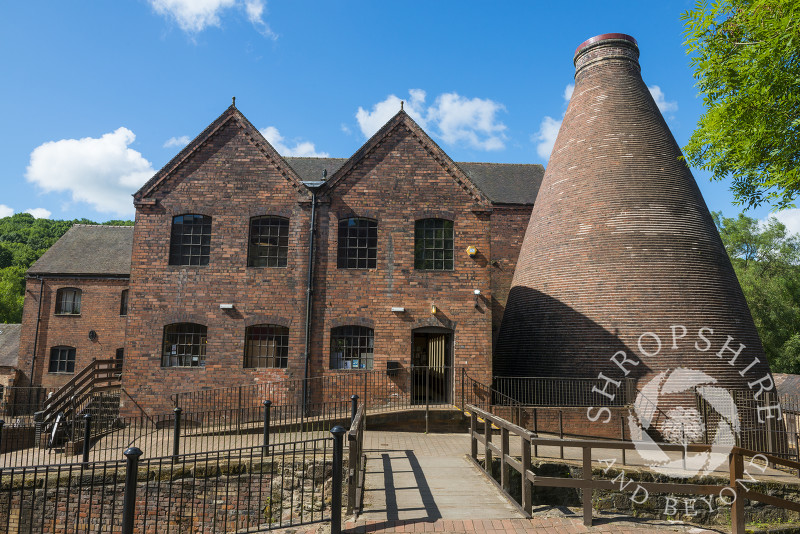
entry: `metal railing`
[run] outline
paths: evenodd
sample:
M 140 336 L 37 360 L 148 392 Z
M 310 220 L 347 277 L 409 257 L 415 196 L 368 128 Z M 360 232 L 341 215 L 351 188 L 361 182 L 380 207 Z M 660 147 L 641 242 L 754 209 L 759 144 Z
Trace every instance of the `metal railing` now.
M 347 474 L 347 486 L 348 490 L 347 511 L 348 515 L 362 510 L 365 480 L 366 460 L 363 450 L 363 446 L 365 426 L 365 405 L 357 406 L 357 396 L 353 395 L 353 412 L 352 419 L 348 433 L 349 455 Z
M 40 532 L 120 532 L 124 534 L 139 532 L 182 533 L 257 532 L 330 520 L 334 522 L 332 532 L 339 532 L 341 527 L 342 463 L 341 434 L 323 437 L 255 447 L 154 458 L 142 458 L 142 451 L 136 448 L 126 449 L 125 460 L 0 469 L 0 531 L 12 534 Z
M 599 379 L 567 378 L 549 377 L 502 377 L 494 376 L 493 381 L 493 389 L 506 397 L 511 398 L 525 406 L 576 407 L 624 406 L 633 403 L 636 396 L 635 379 L 621 378 L 621 386 L 613 389 L 613 400 L 601 393 L 608 385 L 606 381 Z
M 592 467 L 592 451 L 601 449 L 608 450 L 634 450 L 637 445 L 631 442 L 545 439 L 475 406 L 468 406 L 471 414 L 470 433 L 470 458 L 518 507 L 529 518 L 532 512 L 533 486 L 555 487 L 581 489 L 582 493 L 584 526 L 592 526 L 592 490 L 637 491 L 639 487 L 648 492 L 720 496 L 730 498 L 732 534 L 745 534 L 744 499 L 750 499 L 800 513 L 800 503 L 753 491 L 741 482 L 757 482 L 751 473 L 745 480 L 744 458 L 751 458 L 750 465 L 754 462 L 773 463 L 792 469 L 800 469 L 800 463 L 734 446 L 728 457 L 729 483 L 725 485 L 657 482 L 638 482 L 632 485 L 624 477 L 611 480 L 594 478 Z M 538 446 L 554 446 L 581 449 L 582 478 L 574 479 L 536 475 L 532 469 L 532 449 Z M 658 443 L 658 447 L 663 451 L 698 452 L 709 452 L 713 447 L 705 444 L 672 444 Z M 519 474 L 521 481 L 521 494 L 518 502 L 511 492 L 511 470 Z M 520 440 L 520 458 L 510 455 L 510 440 L 512 436 Z M 492 475 L 493 458 L 499 459 L 499 482 Z M 493 442 L 493 427 L 500 430 L 500 441 L 499 446 Z M 479 445 L 483 446 L 483 465 L 479 461 Z M 478 425 L 478 418 L 483 419 L 483 425 Z

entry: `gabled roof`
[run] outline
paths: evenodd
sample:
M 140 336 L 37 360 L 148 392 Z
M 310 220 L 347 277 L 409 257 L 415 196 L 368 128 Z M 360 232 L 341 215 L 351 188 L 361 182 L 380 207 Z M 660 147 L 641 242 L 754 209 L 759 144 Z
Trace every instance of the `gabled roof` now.
M 373 150 L 396 128 L 402 126 L 407 127 L 445 171 L 470 194 L 478 205 L 485 208 L 490 207 L 490 201 L 459 167 L 424 131 L 402 108 L 397 114 L 393 117 L 341 166 L 331 178 L 320 188 L 323 194 L 331 191 Z
M 12 367 L 16 368 L 18 364 L 20 339 L 20 336 L 22 328 L 22 324 L 0 324 L 0 367 Z
M 322 175 L 323 171 L 327 171 L 327 177 L 331 178 L 335 173 L 348 159 L 346 158 L 326 158 L 304 157 L 286 157 L 285 160 L 293 169 L 304 182 L 322 180 Z
M 235 106 L 231 105 L 216 119 L 138 190 L 134 195 L 134 202 L 141 202 L 157 190 L 160 185 L 210 139 L 228 123 L 234 122 L 244 129 L 251 141 L 266 157 L 274 162 L 285 178 L 293 184 L 300 193 L 307 194 L 307 190 L 302 186 L 301 181 L 294 171 L 263 136 Z
M 28 275 L 58 274 L 63 275 L 83 275 L 130 276 L 130 269 L 134 227 L 128 226 L 81 225 L 75 224 L 28 269 Z

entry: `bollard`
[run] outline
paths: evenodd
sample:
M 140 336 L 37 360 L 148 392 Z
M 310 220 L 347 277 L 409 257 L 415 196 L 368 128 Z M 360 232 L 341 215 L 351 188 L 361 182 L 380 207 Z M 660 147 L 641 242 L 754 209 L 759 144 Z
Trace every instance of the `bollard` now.
M 86 413 L 83 418 L 85 423 L 84 433 L 83 448 L 83 458 L 82 460 L 83 464 L 88 464 L 89 458 L 90 441 L 91 431 L 91 420 L 92 418 L 90 413 Z
M 177 407 L 173 409 L 174 413 L 174 422 L 173 445 L 173 457 L 172 459 L 173 463 L 177 462 L 179 454 L 180 432 L 181 415 L 182 411 L 181 407 Z
M 143 454 L 141 450 L 135 447 L 131 447 L 124 451 L 127 462 L 123 502 L 123 511 L 122 534 L 133 534 L 134 530 L 134 525 L 138 467 L 139 458 Z
M 333 458 L 333 477 L 331 489 L 332 493 L 331 516 L 331 534 L 341 534 L 341 525 L 342 519 L 341 515 L 342 501 L 342 489 L 343 479 L 342 475 L 343 455 L 343 438 L 346 431 L 342 426 L 338 425 L 329 430 L 334 437 Z
M 263 400 L 264 412 L 264 419 L 263 440 L 263 444 L 264 452 L 266 453 L 269 446 L 270 424 L 270 420 L 271 400 Z
M 355 421 L 357 410 L 357 404 L 359 397 L 355 394 L 351 396 L 351 428 L 352 426 L 354 421 Z

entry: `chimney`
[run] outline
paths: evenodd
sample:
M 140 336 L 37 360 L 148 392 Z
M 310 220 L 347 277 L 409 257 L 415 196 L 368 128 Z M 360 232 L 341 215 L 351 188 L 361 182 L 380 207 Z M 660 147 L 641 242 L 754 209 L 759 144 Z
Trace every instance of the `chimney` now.
M 521 249 L 496 346 L 493 375 L 597 378 L 600 372 L 616 381 L 626 378 L 636 379 L 640 388 L 661 373 L 683 367 L 707 373 L 724 388 L 747 389 L 749 383 L 770 373 L 758 334 L 734 272 L 702 195 L 667 125 L 640 74 L 638 43 L 632 36 L 611 33 L 584 41 L 575 51 L 575 87 L 544 175 Z M 611 359 L 621 351 L 640 365 L 627 364 L 628 375 Z M 741 343 L 745 346 L 732 363 Z

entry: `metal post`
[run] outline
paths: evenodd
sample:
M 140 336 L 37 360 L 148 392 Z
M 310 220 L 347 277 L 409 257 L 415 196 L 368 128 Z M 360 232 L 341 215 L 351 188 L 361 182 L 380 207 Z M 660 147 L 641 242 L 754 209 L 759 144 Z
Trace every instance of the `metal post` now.
M 363 390 L 364 388 L 362 401 L 365 405 L 365 415 L 366 413 L 366 404 L 367 400 L 368 378 L 368 372 L 364 372 L 363 377 L 364 377 L 363 381 L 364 381 L 363 388 Z
M 463 412 L 465 409 L 465 375 L 466 371 L 464 367 L 462 367 L 461 380 L 461 408 Z
M 177 461 L 179 454 L 180 432 L 181 415 L 182 411 L 181 407 L 177 407 L 173 409 L 174 413 L 174 422 L 173 445 L 173 456 L 172 460 L 174 464 Z
M 351 396 L 351 418 L 350 422 L 352 427 L 356 417 L 357 407 L 359 397 L 355 394 Z
M 90 413 L 86 413 L 83 418 L 84 420 L 84 429 L 83 452 L 83 456 L 82 460 L 84 464 L 87 464 L 89 460 L 90 438 L 91 436 L 91 420 L 92 418 Z
M 559 409 L 559 439 L 563 441 L 564 437 L 563 428 L 563 411 Z M 564 459 L 564 448 L 562 444 L 560 447 L 560 459 Z
M 624 431 L 625 427 L 624 422 L 624 416 L 620 416 L 620 429 L 621 433 L 620 436 L 620 440 L 624 442 L 624 435 L 625 435 Z M 626 449 L 622 447 L 621 451 L 622 457 L 622 466 L 626 465 Z
M 0 453 L 3 453 L 4 451 L 2 447 L 2 432 L 5 422 L 4 420 L 0 420 Z
M 334 437 L 333 458 L 333 476 L 331 489 L 332 493 L 331 500 L 331 534 L 341 534 L 342 518 L 341 510 L 342 506 L 342 487 L 343 479 L 342 475 L 343 453 L 343 438 L 346 431 L 342 426 L 338 425 L 329 430 Z
M 264 419 L 263 438 L 263 445 L 265 454 L 269 445 L 270 427 L 270 421 L 271 399 L 263 401 L 264 410 L 263 421 Z
M 425 387 L 426 404 L 425 411 L 425 433 L 427 434 L 429 431 L 429 401 L 430 397 L 429 384 L 429 376 L 430 366 L 426 366 Z
M 137 484 L 138 466 L 139 459 L 143 453 L 139 448 L 131 447 L 124 451 L 127 462 L 123 502 L 123 511 L 122 534 L 133 534 L 134 530 L 134 526 L 136 495 Z

